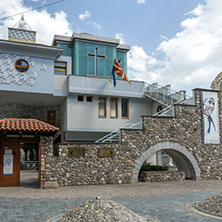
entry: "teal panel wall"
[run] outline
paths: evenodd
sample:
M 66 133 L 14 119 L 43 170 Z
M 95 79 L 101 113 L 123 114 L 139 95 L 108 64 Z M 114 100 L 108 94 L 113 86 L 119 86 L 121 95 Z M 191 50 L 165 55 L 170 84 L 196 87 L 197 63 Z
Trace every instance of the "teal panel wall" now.
M 73 46 L 71 44 L 57 43 L 56 46 L 58 47 L 62 47 L 63 49 L 62 55 L 67 56 L 71 56 L 72 54 L 72 50 Z
M 126 74 L 127 74 L 127 53 L 126 52 L 118 51 L 117 52 L 117 60 L 119 61 L 121 58 L 120 64 Z
M 99 76 L 111 76 L 112 72 L 113 65 L 114 59 L 115 58 L 119 61 L 120 58 L 121 60 L 120 65 L 121 65 L 126 74 L 127 74 L 127 53 L 122 51 L 117 51 L 115 46 L 99 44 L 81 41 L 76 41 L 75 40 L 74 45 L 63 43 L 57 43 L 57 47 L 61 47 L 64 49 L 62 55 L 67 56 L 71 56 L 72 58 L 72 74 L 77 75 L 84 75 L 82 76 L 91 75 L 95 75 L 95 57 L 88 56 L 89 52 L 91 54 L 95 54 L 95 49 L 97 46 L 99 55 L 102 55 L 106 57 L 104 58 L 99 58 Z M 118 80 L 122 78 L 117 76 Z
M 95 54 L 95 49 L 97 46 L 99 55 L 102 55 L 106 57 L 104 58 L 98 58 L 99 60 L 99 76 L 110 76 L 112 72 L 112 68 L 114 59 L 116 56 L 116 48 L 113 46 L 99 44 L 91 43 L 86 42 L 76 41 L 74 45 L 73 52 L 73 74 L 76 75 L 95 75 L 95 57 L 88 56 L 89 52 L 91 54 Z

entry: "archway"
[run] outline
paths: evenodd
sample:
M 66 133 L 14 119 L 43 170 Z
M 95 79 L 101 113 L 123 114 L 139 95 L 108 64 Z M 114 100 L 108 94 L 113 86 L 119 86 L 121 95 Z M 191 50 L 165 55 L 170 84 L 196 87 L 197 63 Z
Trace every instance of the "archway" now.
M 133 172 L 132 179 L 132 183 L 134 183 L 138 182 L 138 178 L 139 172 L 143 163 L 147 159 L 154 153 L 158 151 L 162 150 L 169 154 L 173 159 L 175 162 L 178 169 L 178 170 L 183 171 L 185 172 L 185 176 L 188 178 L 195 180 L 199 180 L 201 177 L 200 173 L 200 169 L 195 158 L 192 154 L 192 153 L 187 150 L 185 146 L 183 146 L 178 143 L 166 142 L 162 142 L 164 143 L 159 143 L 149 148 L 145 152 L 141 153 L 141 154 L 140 158 L 136 160 L 136 164 L 134 169 Z

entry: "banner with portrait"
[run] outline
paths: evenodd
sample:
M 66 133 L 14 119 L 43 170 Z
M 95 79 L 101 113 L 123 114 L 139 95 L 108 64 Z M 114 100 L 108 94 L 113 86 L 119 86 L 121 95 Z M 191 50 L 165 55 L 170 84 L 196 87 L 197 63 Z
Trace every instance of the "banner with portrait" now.
M 203 143 L 206 144 L 218 144 L 220 143 L 219 124 L 218 102 L 218 96 L 216 92 L 204 91 L 202 91 L 202 109 L 203 129 Z

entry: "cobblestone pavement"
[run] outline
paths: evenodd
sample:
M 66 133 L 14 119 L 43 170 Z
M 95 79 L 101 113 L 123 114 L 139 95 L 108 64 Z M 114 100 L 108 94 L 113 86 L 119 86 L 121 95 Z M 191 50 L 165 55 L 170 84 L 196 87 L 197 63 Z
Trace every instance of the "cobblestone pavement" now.
M 222 181 L 187 181 L 183 182 L 153 183 L 142 183 L 122 185 L 100 185 L 96 186 L 62 187 L 57 189 L 43 190 L 33 186 L 33 184 L 24 183 L 23 186 L 15 188 L 0 188 L 0 222 L 38 222 L 45 221 L 50 218 L 63 213 L 73 208 L 86 200 L 99 196 L 111 199 L 127 207 L 137 213 L 144 215 L 149 215 L 158 221 L 165 222 L 178 221 L 188 222 L 193 221 L 197 222 L 201 221 L 208 222 L 217 220 L 202 217 L 194 214 L 186 210 L 184 206 L 188 203 L 202 200 L 216 193 L 222 192 Z

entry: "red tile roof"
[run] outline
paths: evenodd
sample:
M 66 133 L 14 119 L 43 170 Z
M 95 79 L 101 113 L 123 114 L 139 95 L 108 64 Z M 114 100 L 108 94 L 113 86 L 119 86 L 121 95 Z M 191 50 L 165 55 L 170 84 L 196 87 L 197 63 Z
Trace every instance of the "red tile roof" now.
M 40 121 L 36 119 L 32 119 L 16 118 L 5 118 L 1 120 L 0 121 L 0 131 L 7 132 L 12 132 L 31 133 L 37 133 L 39 134 L 44 133 L 42 134 L 47 133 L 54 134 L 59 131 L 59 128 L 44 122 Z

